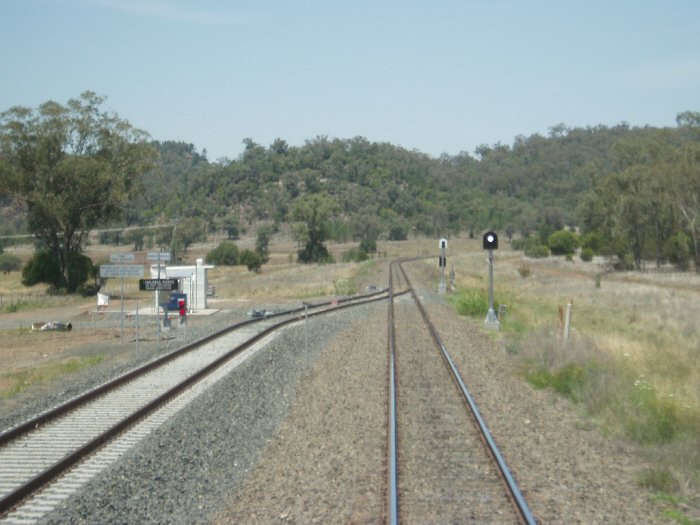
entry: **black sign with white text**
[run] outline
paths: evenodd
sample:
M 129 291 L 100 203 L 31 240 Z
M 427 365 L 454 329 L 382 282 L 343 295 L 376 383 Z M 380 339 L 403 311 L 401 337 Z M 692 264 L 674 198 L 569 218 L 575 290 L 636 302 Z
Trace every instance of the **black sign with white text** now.
M 178 286 L 178 279 L 139 279 L 139 290 L 144 291 L 169 291 L 176 290 Z

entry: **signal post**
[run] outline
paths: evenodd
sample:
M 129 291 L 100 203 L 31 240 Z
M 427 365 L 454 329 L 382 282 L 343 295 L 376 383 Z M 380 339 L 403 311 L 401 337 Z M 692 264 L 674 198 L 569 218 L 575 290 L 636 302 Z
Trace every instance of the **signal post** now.
M 438 293 L 442 295 L 446 294 L 446 283 L 445 276 L 446 260 L 446 256 L 445 252 L 447 247 L 447 239 L 443 238 L 439 242 L 440 253 L 439 260 L 439 266 L 441 270 L 441 277 L 439 285 Z
M 496 329 L 500 328 L 499 320 L 494 310 L 494 297 L 493 274 L 493 259 L 494 261 L 493 250 L 498 249 L 498 238 L 496 232 L 489 231 L 483 235 L 483 249 L 488 251 L 489 277 L 489 308 L 484 323 L 487 328 Z

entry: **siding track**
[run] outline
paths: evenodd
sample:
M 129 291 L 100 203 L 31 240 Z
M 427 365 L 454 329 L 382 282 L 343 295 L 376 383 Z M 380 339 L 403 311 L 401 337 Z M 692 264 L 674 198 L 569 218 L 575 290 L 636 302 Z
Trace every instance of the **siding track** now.
M 48 494 L 45 501 L 34 501 L 23 511 L 17 505 L 80 462 L 83 468 L 82 473 L 71 473 L 75 486 L 82 484 L 101 468 L 96 465 L 85 467 L 85 459 L 99 449 L 103 457 L 96 463 L 104 463 L 105 458 L 118 458 L 135 438 L 114 441 L 122 433 L 175 398 L 190 395 L 193 387 L 202 388 L 202 383 L 225 364 L 267 336 L 292 323 L 300 321 L 304 308 L 279 313 L 262 320 L 244 321 L 160 358 L 0 434 L 0 521 L 20 520 L 19 513 L 24 512 L 23 521 L 36 521 L 58 500 L 65 498 L 67 494 Z M 311 305 L 309 316 L 321 315 L 368 302 L 387 299 L 386 290 L 344 300 L 338 306 L 327 303 Z M 132 433 L 139 438 L 151 431 L 146 426 Z M 153 421 L 167 416 L 159 415 Z

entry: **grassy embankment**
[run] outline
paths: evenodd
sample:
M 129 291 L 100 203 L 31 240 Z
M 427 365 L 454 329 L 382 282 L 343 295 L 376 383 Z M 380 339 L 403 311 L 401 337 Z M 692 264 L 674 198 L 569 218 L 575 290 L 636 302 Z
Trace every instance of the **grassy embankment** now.
M 97 355 L 71 358 L 57 362 L 48 363 L 41 366 L 27 368 L 13 372 L 9 374 L 0 374 L 0 397 L 12 397 L 35 384 L 47 382 L 58 377 L 75 372 L 85 368 L 89 368 L 96 365 L 105 360 L 108 357 L 102 353 Z
M 519 361 L 523 376 L 536 388 L 551 388 L 580 406 L 597 421 L 602 431 L 614 437 L 627 439 L 639 445 L 655 466 L 640 476 L 639 483 L 657 492 L 660 498 L 677 504 L 679 498 L 696 498 L 700 490 L 700 327 L 696 324 L 700 314 L 700 278 L 694 274 L 672 275 L 609 274 L 601 277 L 595 264 L 560 260 L 526 261 L 518 253 L 503 251 L 496 267 L 496 304 L 507 305 L 500 332 L 508 352 Z M 457 292 L 449 297 L 456 310 L 462 314 L 484 320 L 488 308 L 487 269 L 461 276 Z M 565 341 L 559 319 L 559 308 L 572 301 L 571 337 Z M 482 253 L 465 256 L 464 265 L 471 268 L 486 267 Z M 666 514 L 681 523 L 689 523 L 674 504 Z

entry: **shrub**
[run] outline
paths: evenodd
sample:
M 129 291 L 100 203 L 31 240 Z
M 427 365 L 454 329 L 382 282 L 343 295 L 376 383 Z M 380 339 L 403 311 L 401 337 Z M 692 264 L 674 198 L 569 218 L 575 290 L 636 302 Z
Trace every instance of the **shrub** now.
M 67 270 L 67 282 L 63 282 L 58 259 L 50 251 L 39 251 L 28 262 L 22 270 L 22 285 L 31 286 L 40 283 L 46 283 L 56 289 L 63 288 L 69 293 L 73 293 L 87 281 L 89 277 L 94 277 L 98 275 L 98 269 L 86 255 L 78 253 L 74 253 L 65 261 Z
M 516 238 L 512 240 L 510 244 L 512 249 L 515 250 L 523 250 L 525 246 L 525 239 L 523 238 Z
M 377 251 L 377 244 L 376 239 L 367 238 L 362 240 L 359 247 L 361 251 L 365 252 L 365 254 L 374 253 Z
M 394 241 L 399 241 L 406 240 L 408 235 L 408 228 L 404 225 L 395 223 L 390 226 L 388 234 L 388 239 Z
M 313 244 L 307 244 L 304 248 L 299 250 L 297 254 L 299 261 L 303 263 L 311 263 L 315 262 L 322 263 L 333 263 L 335 262 L 333 257 L 327 249 L 325 245 L 321 244 L 311 245 Z
M 50 251 L 39 251 L 33 256 L 22 269 L 22 284 L 26 286 L 32 286 L 39 283 L 56 284 L 60 281 L 60 271 L 58 262 L 55 256 Z
M 461 315 L 478 317 L 487 315 L 489 309 L 488 298 L 484 292 L 478 290 L 468 289 L 461 291 L 455 295 L 453 300 L 456 311 Z
M 258 272 L 263 263 L 262 257 L 256 252 L 252 250 L 248 249 L 244 249 L 239 256 L 239 264 L 247 267 L 249 271 L 254 271 Z
M 239 264 L 239 251 L 237 246 L 232 241 L 223 241 L 219 246 L 207 254 L 205 259 L 207 263 L 223 266 L 234 266 Z
M 684 271 L 688 270 L 691 257 L 690 243 L 690 239 L 684 232 L 679 232 L 667 240 L 664 247 L 664 254 L 669 261 L 678 269 Z
M 269 244 L 271 239 L 274 232 L 274 227 L 271 225 L 263 225 L 258 229 L 257 233 L 255 250 L 261 257 L 263 263 L 268 262 L 269 258 Z
M 562 255 L 573 254 L 579 245 L 579 240 L 575 234 L 567 230 L 560 230 L 550 235 L 547 242 L 552 254 L 557 255 Z
M 0 271 L 4 272 L 18 271 L 21 267 L 21 260 L 17 257 L 11 254 L 7 253 L 0 253 Z
M 354 283 L 346 279 L 343 279 L 333 282 L 334 290 L 334 294 L 337 296 L 347 296 L 352 295 L 356 293 L 356 287 Z
M 521 277 L 522 278 L 526 278 L 530 276 L 531 274 L 531 268 L 529 264 L 525 263 L 522 263 L 518 268 L 518 272 Z
M 592 249 L 587 247 L 587 248 L 582 248 L 580 257 L 582 261 L 587 262 L 588 262 L 592 261 L 594 254 L 594 253 Z
M 359 248 L 352 248 L 344 252 L 342 256 L 342 262 L 362 262 L 368 260 L 369 256 L 367 252 L 358 247 Z
M 549 248 L 546 246 L 537 244 L 530 247 L 526 247 L 524 252 L 525 256 L 532 258 L 545 258 L 549 256 L 550 252 Z
M 582 248 L 592 250 L 593 254 L 597 254 L 601 252 L 604 244 L 601 236 L 598 233 L 592 232 L 583 236 L 580 243 Z

